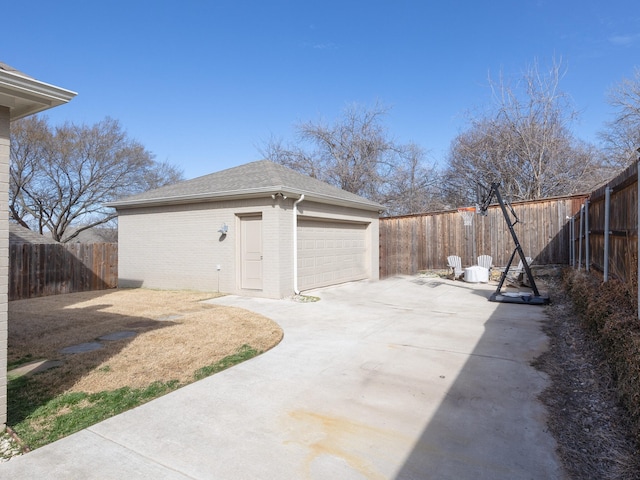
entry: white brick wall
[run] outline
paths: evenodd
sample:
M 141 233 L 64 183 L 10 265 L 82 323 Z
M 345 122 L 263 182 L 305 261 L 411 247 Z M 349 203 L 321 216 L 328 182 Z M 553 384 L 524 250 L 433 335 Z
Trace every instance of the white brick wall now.
M 8 306 L 8 218 L 8 190 L 10 146 L 9 123 L 9 108 L 0 106 L 0 430 L 5 428 L 7 417 L 7 348 L 8 316 L 7 312 Z
M 143 286 L 148 288 L 171 289 L 191 289 L 203 291 L 218 291 L 234 294 L 280 298 L 293 294 L 293 199 L 273 199 L 269 196 L 244 200 L 119 210 L 119 283 L 121 287 Z M 261 213 L 263 248 L 263 291 L 241 289 L 240 240 L 241 216 Z M 371 278 L 378 279 L 378 236 L 377 213 L 303 202 L 299 206 L 304 215 L 351 221 L 370 221 L 367 246 L 370 257 Z M 217 230 L 225 222 L 230 230 L 224 239 Z M 215 270 L 217 265 L 222 266 L 220 271 Z
M 282 239 L 279 225 L 283 223 L 282 217 L 290 216 L 290 212 L 281 210 L 278 203 L 269 198 L 164 207 L 128 209 L 119 211 L 119 285 L 124 287 L 144 286 L 149 288 L 188 289 L 244 294 L 240 287 L 239 238 L 241 215 L 262 213 L 263 241 L 263 292 L 249 292 L 253 295 L 279 298 L 286 295 L 280 274 L 281 268 L 287 269 L 291 262 L 288 258 L 291 247 L 290 239 Z M 223 222 L 229 226 L 228 234 L 223 239 L 218 231 Z M 220 271 L 215 270 L 217 265 L 221 267 Z

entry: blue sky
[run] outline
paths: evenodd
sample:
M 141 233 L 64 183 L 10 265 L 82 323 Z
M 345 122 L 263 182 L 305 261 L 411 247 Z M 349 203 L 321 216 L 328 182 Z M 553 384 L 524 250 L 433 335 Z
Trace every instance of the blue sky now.
M 444 163 L 451 140 L 466 127 L 465 112 L 489 103 L 488 75 L 518 75 L 536 60 L 543 66 L 561 58 L 567 72 L 561 84 L 581 114 L 573 132 L 578 138 L 594 142 L 612 112 L 606 101 L 607 91 L 640 66 L 640 11 L 635 0 L 570 0 L 430 1 L 426 0 L 222 1 L 35 1 L 5 3 L 2 8 L 4 21 L 0 43 L 0 60 L 42 81 L 78 92 L 76 99 L 47 113 L 53 125 L 66 121 L 93 124 L 109 116 L 120 121 L 130 136 L 138 140 L 160 160 L 179 165 L 188 179 L 261 158 L 258 148 L 271 136 L 291 139 L 296 121 L 336 119 L 348 103 L 373 105 L 377 100 L 393 108 L 385 120 L 391 136 L 401 142 L 415 142 L 427 150 L 432 160 Z

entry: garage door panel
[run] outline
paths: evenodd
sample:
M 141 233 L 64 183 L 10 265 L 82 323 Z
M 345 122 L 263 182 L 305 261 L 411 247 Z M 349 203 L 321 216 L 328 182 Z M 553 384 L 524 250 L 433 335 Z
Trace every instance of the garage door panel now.
M 366 258 L 366 225 L 362 224 L 312 221 L 300 219 L 298 225 L 298 283 L 301 290 L 368 278 L 368 273 Z

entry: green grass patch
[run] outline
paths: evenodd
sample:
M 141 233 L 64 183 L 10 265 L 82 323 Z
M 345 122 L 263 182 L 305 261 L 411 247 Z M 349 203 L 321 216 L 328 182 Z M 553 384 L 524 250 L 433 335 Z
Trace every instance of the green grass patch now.
M 8 384 L 8 423 L 25 444 L 34 449 L 52 442 L 113 416 L 152 400 L 183 386 L 176 380 L 165 382 L 155 382 L 144 388 L 136 389 L 127 387 L 92 394 L 80 392 L 76 392 L 53 395 L 38 382 L 38 375 L 28 377 L 24 376 L 10 380 Z M 215 363 L 197 370 L 194 374 L 194 381 L 207 377 L 253 357 L 261 353 L 247 345 L 243 345 L 236 353 L 228 356 Z
M 238 352 L 223 358 L 223 359 L 211 365 L 200 368 L 194 374 L 194 379 L 199 380 L 226 369 L 232 366 L 254 357 L 260 353 L 261 353 L 246 344 L 239 348 Z

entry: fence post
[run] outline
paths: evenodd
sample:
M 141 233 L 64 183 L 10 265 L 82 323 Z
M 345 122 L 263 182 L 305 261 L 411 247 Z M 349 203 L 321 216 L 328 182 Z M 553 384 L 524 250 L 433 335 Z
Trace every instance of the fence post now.
M 637 307 L 638 317 L 640 320 L 640 170 L 640 156 L 637 161 L 636 168 L 637 197 L 637 206 L 636 204 L 637 214 L 636 236 L 637 242 L 637 281 L 636 285 L 637 289 Z
M 569 240 L 570 244 L 569 257 L 569 262 L 571 267 L 575 267 L 575 216 L 569 217 L 570 232 L 570 236 Z
M 580 209 L 580 213 L 579 234 L 579 238 L 578 261 L 578 271 L 581 270 L 582 260 L 583 233 L 584 211 L 584 205 L 582 205 Z
M 585 208 L 585 268 L 588 273 L 590 269 L 590 246 L 589 223 L 589 200 L 587 199 L 584 204 Z
M 611 189 L 608 185 L 605 189 L 605 201 L 604 224 L 604 253 L 603 266 L 604 270 L 603 274 L 604 282 L 608 282 L 609 268 L 609 239 L 610 229 L 609 225 L 610 219 L 610 203 Z

